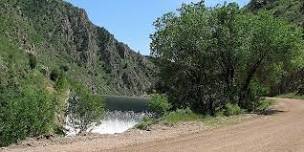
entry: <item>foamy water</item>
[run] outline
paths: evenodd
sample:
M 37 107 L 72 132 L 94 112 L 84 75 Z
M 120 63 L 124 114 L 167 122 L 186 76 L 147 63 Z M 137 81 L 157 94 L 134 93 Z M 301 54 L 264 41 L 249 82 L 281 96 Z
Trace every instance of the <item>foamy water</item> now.
M 144 118 L 145 114 L 146 113 L 142 113 L 126 112 L 115 111 L 113 112 L 107 112 L 105 115 L 103 120 L 101 120 L 101 123 L 97 125 L 92 124 L 92 127 L 86 131 L 89 132 L 101 134 L 109 134 L 122 133 L 133 127 L 137 124 Z M 73 120 L 72 122 L 68 116 L 65 121 L 67 122 L 65 127 L 67 131 L 66 132 L 67 136 L 73 136 L 78 134 L 79 133 L 79 129 L 75 129 L 74 127 Z

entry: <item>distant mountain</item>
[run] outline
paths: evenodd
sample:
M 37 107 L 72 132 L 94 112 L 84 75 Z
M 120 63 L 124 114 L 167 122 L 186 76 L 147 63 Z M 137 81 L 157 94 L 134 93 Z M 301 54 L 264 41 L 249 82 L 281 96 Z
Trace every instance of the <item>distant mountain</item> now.
M 71 79 L 81 81 L 96 93 L 102 94 L 125 95 L 142 95 L 149 88 L 154 77 L 152 74 L 155 66 L 145 57 L 129 48 L 127 45 L 116 40 L 114 36 L 105 29 L 92 24 L 88 18 L 86 12 L 82 9 L 75 7 L 68 3 L 61 0 L 0 0 L 0 38 L 2 49 L 6 45 L 10 45 L 36 57 L 41 68 L 45 69 L 47 73 L 56 68 L 64 68 Z M 0 46 L 0 60 L 6 57 Z

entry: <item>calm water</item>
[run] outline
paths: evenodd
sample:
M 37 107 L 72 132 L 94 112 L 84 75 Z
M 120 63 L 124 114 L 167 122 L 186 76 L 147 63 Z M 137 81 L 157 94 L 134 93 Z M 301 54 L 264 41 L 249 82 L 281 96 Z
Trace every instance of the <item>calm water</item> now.
M 106 96 L 105 99 L 105 105 L 107 110 L 112 111 L 132 111 L 136 113 L 140 113 L 148 110 L 148 98 L 144 98 L 128 97 L 110 96 Z

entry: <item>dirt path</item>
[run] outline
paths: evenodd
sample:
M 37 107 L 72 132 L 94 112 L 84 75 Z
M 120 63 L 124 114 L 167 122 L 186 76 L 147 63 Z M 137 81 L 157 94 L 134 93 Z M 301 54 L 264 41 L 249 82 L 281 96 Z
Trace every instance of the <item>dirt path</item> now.
M 304 152 L 304 101 L 289 99 L 276 99 L 279 104 L 275 107 L 276 111 L 272 115 L 255 119 L 249 121 L 245 121 L 236 125 L 213 129 L 202 130 L 199 128 L 196 130 L 191 129 L 186 135 L 187 128 L 178 136 L 175 133 L 170 136 L 167 134 L 162 137 L 161 133 L 157 134 L 137 136 L 127 136 L 115 138 L 110 138 L 106 140 L 102 138 L 98 138 L 90 140 L 84 141 L 73 142 L 69 144 L 48 145 L 46 146 L 30 147 L 25 149 L 12 149 L 7 151 L 49 151 L 76 152 L 89 151 L 100 152 L 105 151 L 114 152 L 118 151 L 137 152 Z

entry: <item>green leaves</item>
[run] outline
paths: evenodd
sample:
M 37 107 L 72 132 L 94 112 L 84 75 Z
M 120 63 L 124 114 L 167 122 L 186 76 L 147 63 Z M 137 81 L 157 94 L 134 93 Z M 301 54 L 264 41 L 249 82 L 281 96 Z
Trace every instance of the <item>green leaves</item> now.
M 283 74 L 303 65 L 302 60 L 299 56 L 303 57 L 303 41 L 301 37 L 301 30 L 297 27 L 282 20 L 274 18 L 270 13 L 263 12 L 252 14 L 240 9 L 234 2 L 213 8 L 207 8 L 201 4 L 183 5 L 178 14 L 169 13 L 157 20 L 155 25 L 157 30 L 152 36 L 152 55 L 156 58 L 160 68 L 160 79 L 164 84 L 170 100 L 175 107 L 186 106 L 190 106 L 201 112 L 214 113 L 216 109 L 223 107 L 228 101 L 235 101 L 244 108 L 248 108 L 249 102 L 256 102 L 262 94 L 258 91 L 254 92 L 250 92 L 256 90 L 252 84 L 254 79 L 262 89 L 265 86 L 271 86 L 281 81 Z M 265 77 L 265 73 L 270 74 Z
M 166 97 L 162 95 L 157 94 L 153 94 L 152 96 L 151 94 L 151 98 L 148 105 L 150 110 L 156 114 L 160 116 L 164 114 L 168 111 L 170 110 L 171 106 L 171 105 L 168 101 L 167 97 Z
M 0 91 L 0 126 L 0 146 L 5 146 L 23 139 L 27 137 L 32 137 L 45 134 L 52 132 L 53 127 L 55 127 L 54 120 L 56 109 L 56 104 L 55 97 L 48 92 L 43 88 L 41 88 L 36 85 L 31 85 L 31 82 L 27 80 L 26 82 L 22 82 L 26 85 L 22 89 L 12 88 L 7 88 Z
M 72 91 L 71 96 L 69 99 L 69 104 L 66 115 L 67 115 L 71 118 L 69 123 L 71 123 L 76 129 L 80 129 L 80 133 L 83 132 L 88 131 L 89 128 L 93 125 L 100 122 L 102 119 L 104 112 L 104 101 L 103 97 L 95 95 L 93 95 L 81 85 L 75 84 L 72 86 L 74 87 Z

